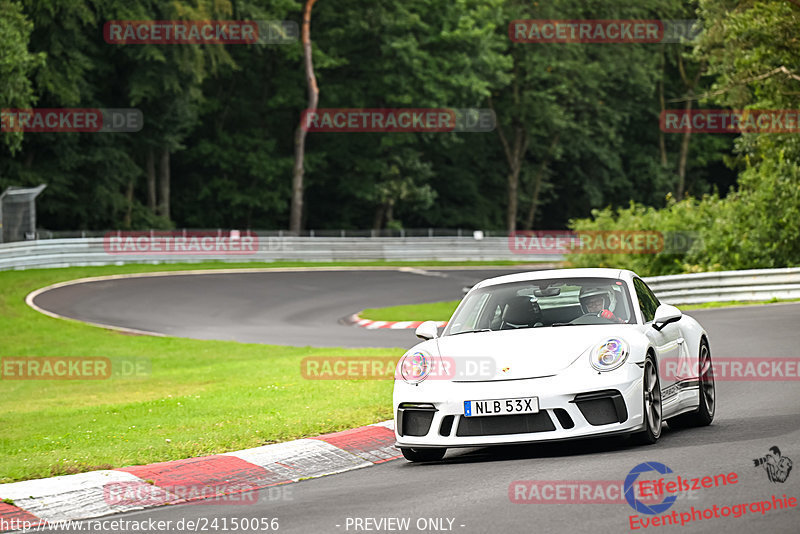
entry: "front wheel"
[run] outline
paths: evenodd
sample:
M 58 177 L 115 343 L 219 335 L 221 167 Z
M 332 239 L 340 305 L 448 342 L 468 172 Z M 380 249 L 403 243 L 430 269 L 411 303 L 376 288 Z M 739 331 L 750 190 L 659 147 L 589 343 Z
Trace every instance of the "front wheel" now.
M 400 448 L 401 452 L 406 459 L 412 462 L 427 462 L 440 461 L 444 456 L 447 448 L 422 448 L 418 449 L 412 448 Z
M 662 401 L 659 376 L 654 357 L 649 354 L 645 362 L 643 381 L 643 415 L 645 427 L 643 431 L 633 436 L 635 441 L 640 444 L 653 444 L 657 442 L 661 434 L 662 424 Z

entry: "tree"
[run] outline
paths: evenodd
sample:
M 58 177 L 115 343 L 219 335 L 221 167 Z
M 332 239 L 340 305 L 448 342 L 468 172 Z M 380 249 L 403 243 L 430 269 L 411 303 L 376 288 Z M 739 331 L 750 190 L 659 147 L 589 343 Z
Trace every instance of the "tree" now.
M 305 142 L 307 131 L 303 126 L 302 117 L 295 134 L 295 164 L 293 170 L 290 224 L 290 231 L 299 233 L 302 228 L 303 196 L 303 185 Z M 301 37 L 304 54 L 304 64 L 308 94 L 308 101 L 307 112 L 312 113 L 316 111 L 319 97 L 319 92 L 313 66 L 312 47 L 310 35 L 311 11 L 317 0 L 306 0 L 303 15 Z
M 26 108 L 31 106 L 35 101 L 31 80 L 31 76 L 35 70 L 44 64 L 44 53 L 33 54 L 28 49 L 33 24 L 23 13 L 22 5 L 18 2 L 10 0 L 0 0 L 0 41 L 2 45 L 0 49 L 0 109 L 9 108 Z M 3 132 L 3 142 L 12 154 L 20 149 L 23 136 L 23 132 Z

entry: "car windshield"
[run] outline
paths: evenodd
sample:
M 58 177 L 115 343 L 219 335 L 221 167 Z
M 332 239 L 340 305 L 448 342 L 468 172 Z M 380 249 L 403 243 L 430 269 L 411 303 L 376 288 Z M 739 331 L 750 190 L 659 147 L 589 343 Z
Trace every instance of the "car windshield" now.
M 621 280 L 613 278 L 562 278 L 525 281 L 493 285 L 478 289 L 470 293 L 458 308 L 442 335 L 451 335 L 479 331 L 490 331 L 595 324 L 623 324 L 635 322 L 630 296 L 626 284 Z

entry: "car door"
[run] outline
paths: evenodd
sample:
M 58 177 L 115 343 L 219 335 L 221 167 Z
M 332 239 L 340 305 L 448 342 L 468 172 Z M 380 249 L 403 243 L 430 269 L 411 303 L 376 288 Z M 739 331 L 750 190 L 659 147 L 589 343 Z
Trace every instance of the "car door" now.
M 662 396 L 662 400 L 666 403 L 669 399 L 678 393 L 675 383 L 679 380 L 675 372 L 664 372 L 668 370 L 680 369 L 685 359 L 685 342 L 679 325 L 680 321 L 666 325 L 659 331 L 652 327 L 653 320 L 657 309 L 660 304 L 657 298 L 645 283 L 640 278 L 634 278 L 634 287 L 646 328 L 646 334 L 652 341 L 656 352 Z

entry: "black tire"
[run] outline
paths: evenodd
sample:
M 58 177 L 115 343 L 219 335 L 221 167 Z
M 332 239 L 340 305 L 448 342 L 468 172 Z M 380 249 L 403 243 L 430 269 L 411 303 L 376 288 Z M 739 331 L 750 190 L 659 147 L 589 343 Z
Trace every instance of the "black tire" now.
M 447 448 L 421 448 L 417 449 L 411 448 L 400 448 L 401 452 L 406 459 L 412 462 L 430 462 L 442 460 L 446 452 Z
M 668 424 L 671 428 L 675 429 L 706 426 L 710 425 L 714 418 L 715 413 L 716 401 L 715 383 L 710 349 L 706 340 L 702 338 L 700 346 L 698 358 L 699 366 L 699 384 L 698 393 L 699 397 L 697 410 L 668 419 Z
M 644 430 L 632 436 L 635 443 L 643 445 L 648 445 L 655 444 L 660 437 L 662 429 L 662 401 L 658 368 L 652 355 L 648 354 L 645 363 L 643 378 L 643 408 Z

